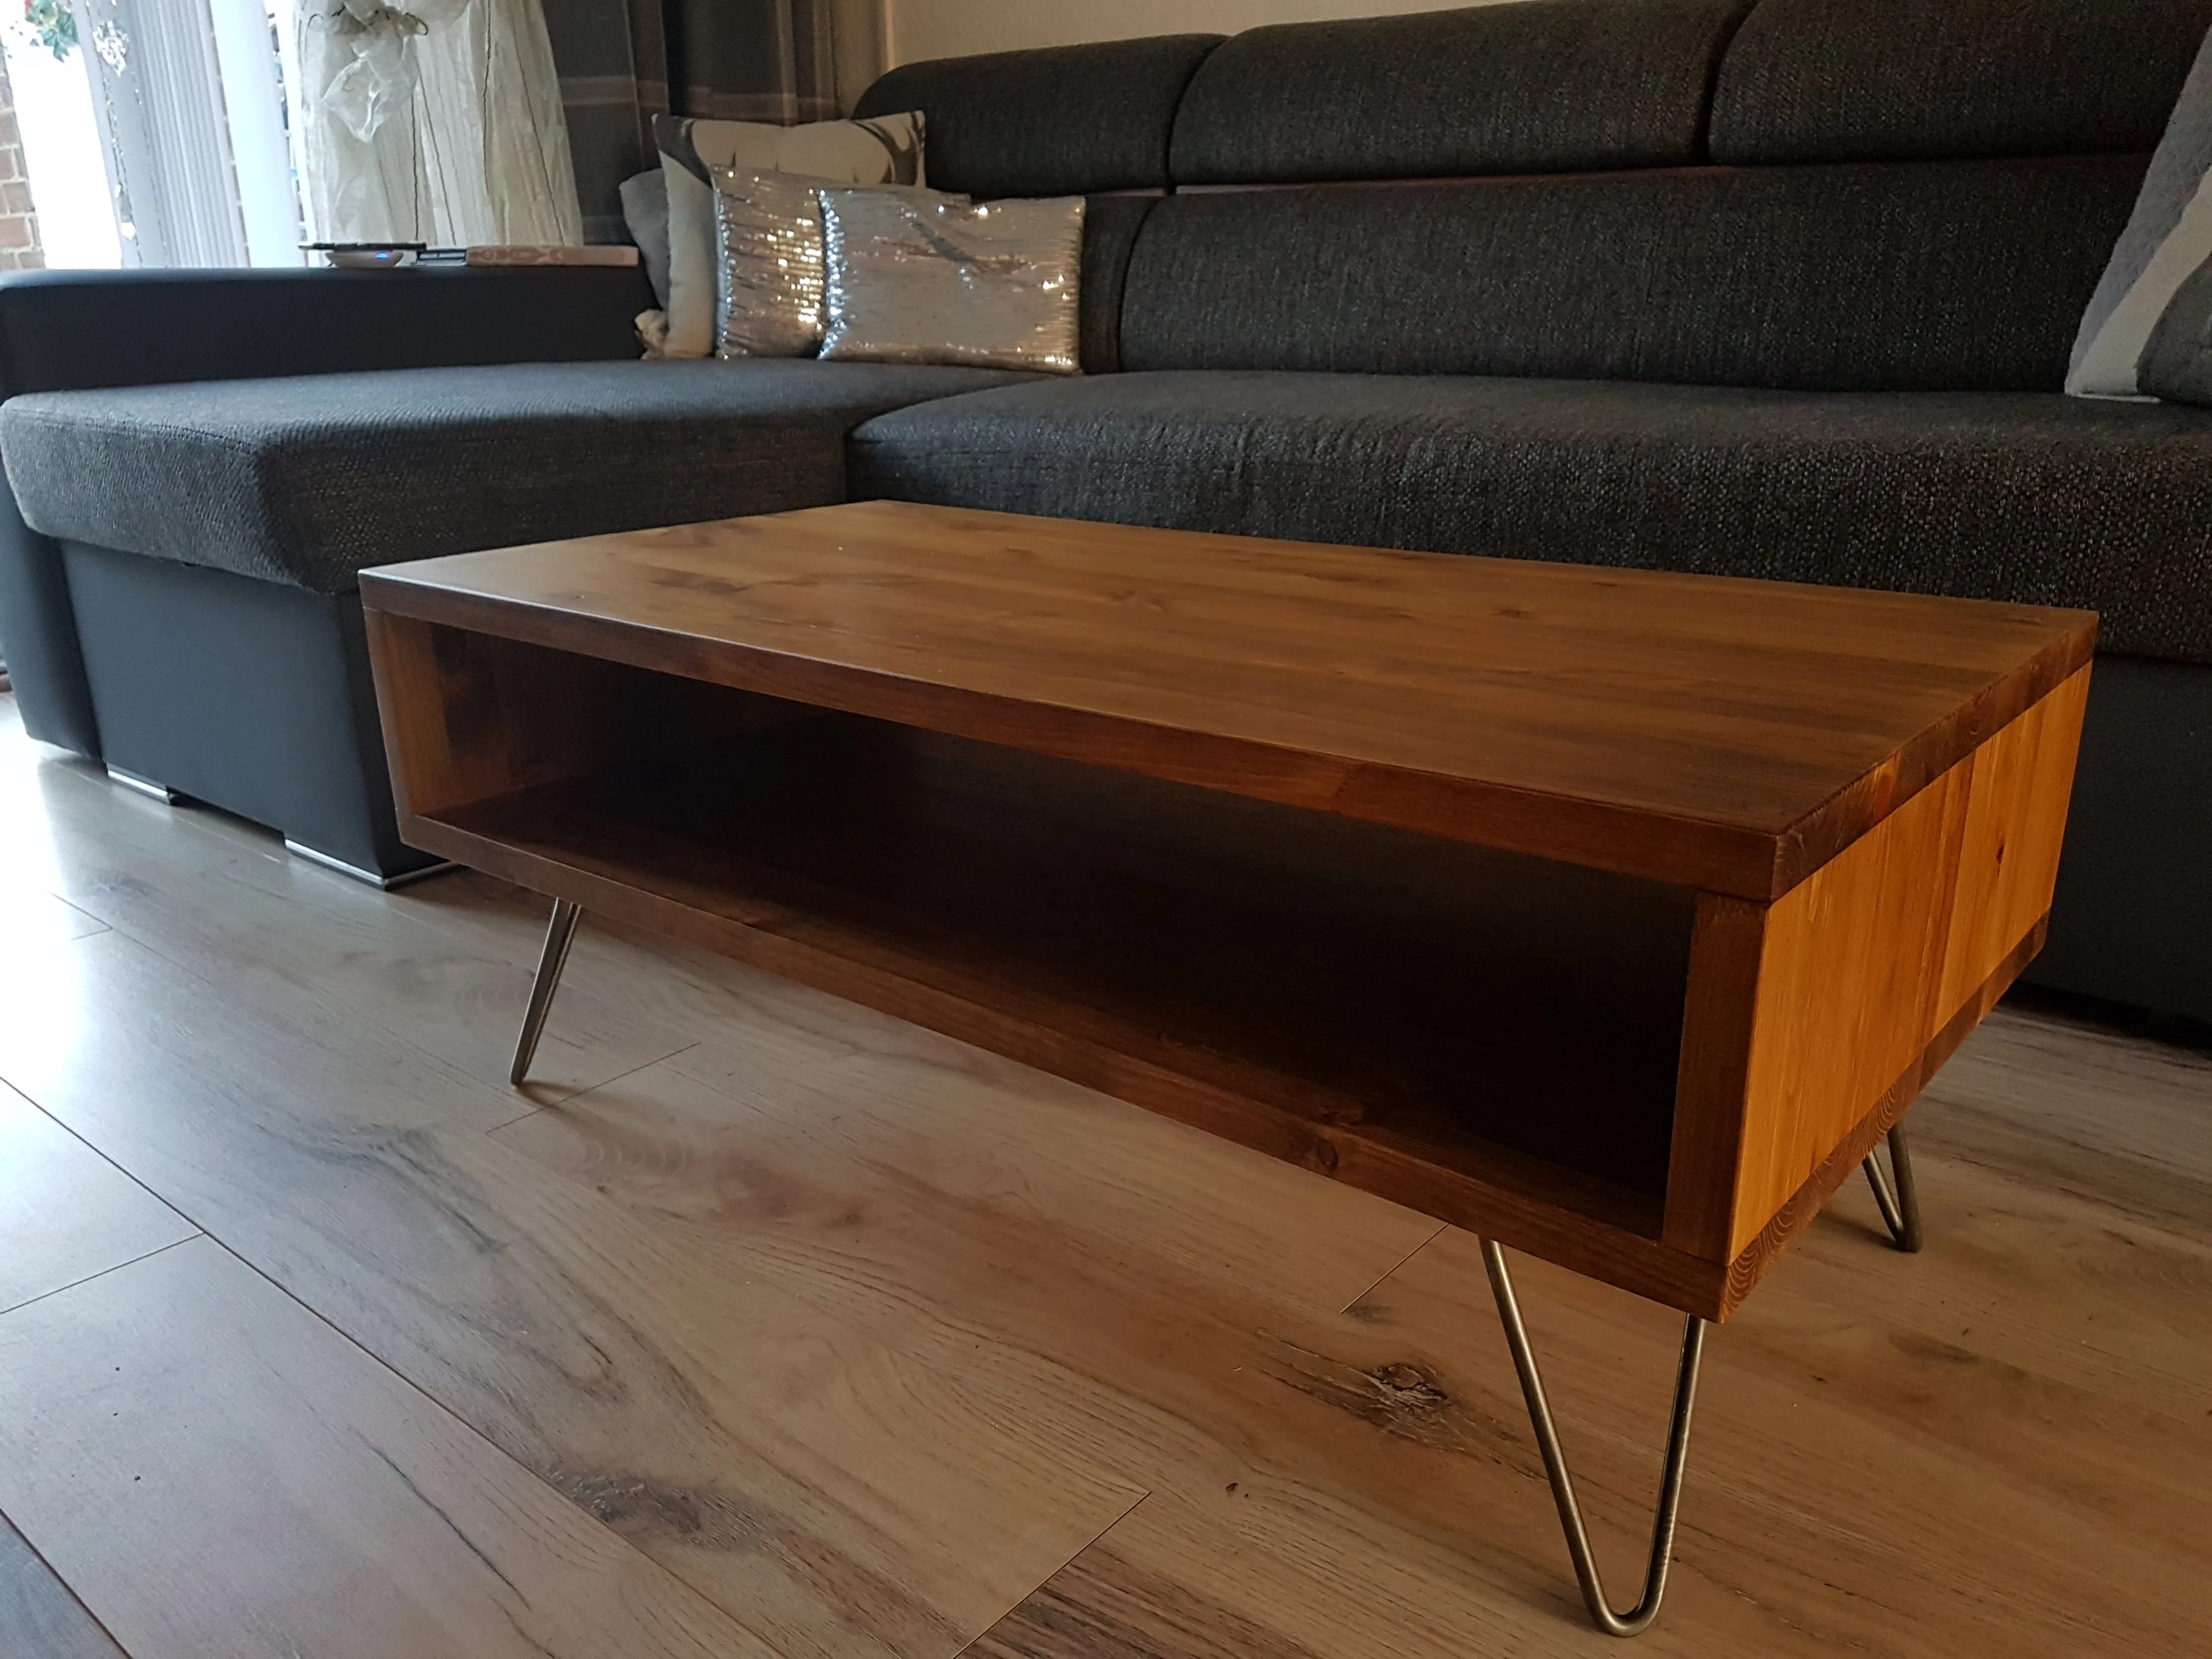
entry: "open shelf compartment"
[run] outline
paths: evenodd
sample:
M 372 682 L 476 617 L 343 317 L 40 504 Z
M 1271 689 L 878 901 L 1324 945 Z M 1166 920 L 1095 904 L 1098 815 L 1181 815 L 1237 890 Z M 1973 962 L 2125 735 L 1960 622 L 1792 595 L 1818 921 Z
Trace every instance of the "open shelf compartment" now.
M 1663 1212 L 1695 896 L 1681 889 L 833 712 L 449 628 L 412 623 L 452 686 L 441 711 L 470 710 L 468 729 L 437 732 L 443 763 L 402 781 L 416 842 L 594 908 L 698 940 L 1447 1216 L 1501 1194 L 1656 1241 Z M 1455 1178 L 1474 1191 L 1466 1202 L 1437 1201 Z

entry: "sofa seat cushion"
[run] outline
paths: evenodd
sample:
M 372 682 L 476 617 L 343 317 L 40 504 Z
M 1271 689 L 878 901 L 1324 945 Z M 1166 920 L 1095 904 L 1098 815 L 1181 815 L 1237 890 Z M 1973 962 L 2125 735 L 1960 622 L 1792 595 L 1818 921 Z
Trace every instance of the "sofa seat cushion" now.
M 791 362 L 619 362 L 419 369 L 27 394 L 0 406 L 0 453 L 27 524 L 50 537 L 219 568 L 334 594 L 351 590 L 362 567 L 494 546 L 827 504 L 845 497 L 845 435 L 866 417 L 918 401 L 1007 383 L 1023 377 L 975 369 Z
M 995 390 L 889 414 L 859 427 L 852 441 L 853 494 L 1045 514 L 1298 539 L 1690 571 L 2091 607 L 2104 612 L 2103 643 L 2128 653 L 2212 663 L 2212 410 L 2086 401 L 2044 393 L 1818 393 L 1638 383 L 1216 371 L 1133 374 Z

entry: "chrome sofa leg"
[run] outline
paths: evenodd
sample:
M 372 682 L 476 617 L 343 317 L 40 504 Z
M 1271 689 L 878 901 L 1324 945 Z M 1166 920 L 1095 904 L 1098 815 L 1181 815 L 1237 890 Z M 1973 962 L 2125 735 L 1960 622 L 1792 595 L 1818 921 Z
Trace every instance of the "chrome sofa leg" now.
M 460 867 L 452 860 L 446 860 L 392 876 L 386 876 L 374 870 L 357 866 L 287 837 L 283 845 L 291 855 L 386 891 L 393 891 Z
M 111 781 L 125 788 L 172 805 L 176 805 L 182 798 L 178 792 L 163 784 L 110 764 L 106 767 L 106 775 Z
M 1707 1321 L 1690 1316 L 1685 1325 L 1661 1489 L 1642 1595 L 1636 1605 L 1624 1613 L 1614 1611 L 1606 1595 L 1524 1324 L 1503 1249 L 1494 1240 L 1481 1240 L 1483 1255 L 1581 1591 L 1593 1623 L 1606 1634 L 1626 1638 L 1639 1634 L 1650 1625 L 1660 1609 L 1670 1567 L 1687 1455 L 1687 1447 Z
M 579 905 L 556 898 L 554 904 L 510 1069 L 509 1082 L 519 1086 L 525 1080 L 542 1034 L 570 949 L 580 913 Z

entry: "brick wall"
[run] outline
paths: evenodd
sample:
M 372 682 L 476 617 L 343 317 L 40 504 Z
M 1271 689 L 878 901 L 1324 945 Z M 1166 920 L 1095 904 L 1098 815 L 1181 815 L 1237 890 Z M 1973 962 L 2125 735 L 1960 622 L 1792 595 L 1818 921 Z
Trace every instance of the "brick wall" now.
M 3 59 L 0 59 L 0 270 L 40 268 L 45 262 L 25 165 L 11 89 Z

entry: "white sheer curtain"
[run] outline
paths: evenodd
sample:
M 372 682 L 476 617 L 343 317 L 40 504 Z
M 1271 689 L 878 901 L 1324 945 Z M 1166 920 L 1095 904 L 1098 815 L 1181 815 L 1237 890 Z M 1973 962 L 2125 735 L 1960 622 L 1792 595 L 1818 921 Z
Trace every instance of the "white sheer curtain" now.
M 411 0 L 401 6 L 366 0 L 296 0 L 296 52 L 300 83 L 293 100 L 299 136 L 303 203 L 311 240 L 334 241 L 420 241 L 435 246 L 580 243 L 583 234 L 560 89 L 539 0 Z

